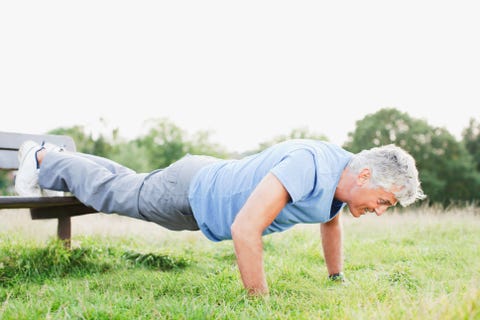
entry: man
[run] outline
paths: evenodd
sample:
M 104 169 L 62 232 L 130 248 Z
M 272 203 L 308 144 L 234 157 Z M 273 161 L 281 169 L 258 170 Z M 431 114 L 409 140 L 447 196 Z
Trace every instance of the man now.
M 71 153 L 51 144 L 39 145 L 30 141 L 25 142 L 19 150 L 20 165 L 16 180 L 16 191 L 22 195 L 39 195 L 62 191 L 69 191 L 85 204 L 101 212 L 118 214 L 153 222 L 172 230 L 200 230 L 209 240 L 216 241 L 232 239 L 243 284 L 249 293 L 254 295 L 269 294 L 263 264 L 262 235 L 283 231 L 299 223 L 320 223 L 322 244 L 329 278 L 342 279 L 342 228 L 339 211 L 347 204 L 352 215 L 357 218 L 371 211 L 379 215 L 398 202 L 404 207 L 424 197 L 414 159 L 401 148 L 391 145 L 365 150 L 355 155 L 331 143 L 302 139 L 282 142 L 254 155 L 238 160 L 225 160 L 204 156 L 188 155 L 166 168 L 148 173 L 137 173 L 107 159 L 80 153 Z

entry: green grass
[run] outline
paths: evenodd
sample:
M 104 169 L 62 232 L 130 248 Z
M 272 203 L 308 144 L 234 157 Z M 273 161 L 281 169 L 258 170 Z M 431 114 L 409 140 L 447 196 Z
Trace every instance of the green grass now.
M 480 319 L 480 216 L 476 213 L 461 213 L 437 214 L 417 212 L 408 214 L 388 214 L 381 217 L 345 218 L 345 271 L 348 281 L 344 284 L 328 282 L 319 239 L 318 226 L 300 226 L 284 233 L 264 237 L 265 265 L 271 292 L 269 298 L 250 298 L 242 290 L 231 242 L 213 243 L 198 236 L 185 241 L 183 236 L 151 241 L 122 237 L 76 236 L 72 250 L 66 250 L 55 240 L 44 242 L 34 241 L 17 232 L 6 232 L 0 235 L 0 319 Z

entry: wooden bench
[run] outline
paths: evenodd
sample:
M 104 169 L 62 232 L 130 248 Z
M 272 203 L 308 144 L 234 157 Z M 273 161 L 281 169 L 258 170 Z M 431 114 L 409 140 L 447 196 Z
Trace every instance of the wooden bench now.
M 81 203 L 74 196 L 56 197 L 26 197 L 13 195 L 11 196 L 0 196 L 0 209 L 11 209 L 26 208 L 30 209 L 31 219 L 50 219 L 54 218 L 58 219 L 57 236 L 64 241 L 66 246 L 70 247 L 71 231 L 71 217 L 73 216 L 94 213 L 98 212 L 94 209 L 86 206 Z M 0 170 L 14 170 L 18 169 L 18 150 L 21 144 L 27 140 L 32 140 L 39 143 L 43 141 L 59 145 L 64 146 L 66 150 L 72 151 L 76 150 L 75 143 L 71 137 L 63 135 L 38 135 L 9 132 L 0 132 Z

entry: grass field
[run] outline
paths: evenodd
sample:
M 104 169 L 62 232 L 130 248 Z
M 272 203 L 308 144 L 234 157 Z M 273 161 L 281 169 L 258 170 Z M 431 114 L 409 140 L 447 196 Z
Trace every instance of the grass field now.
M 460 210 L 423 209 L 412 212 L 390 212 L 381 217 L 369 216 L 356 219 L 345 216 L 345 271 L 348 281 L 344 284 L 328 282 L 320 244 L 318 226 L 302 225 L 284 233 L 264 237 L 265 263 L 271 294 L 268 298 L 249 298 L 242 289 L 231 241 L 211 243 L 198 232 L 171 232 L 152 224 L 116 216 L 92 215 L 73 218 L 73 249 L 69 252 L 54 240 L 55 221 L 31 221 L 26 211 L 0 211 L 0 319 L 480 319 L 480 210 L 473 207 Z

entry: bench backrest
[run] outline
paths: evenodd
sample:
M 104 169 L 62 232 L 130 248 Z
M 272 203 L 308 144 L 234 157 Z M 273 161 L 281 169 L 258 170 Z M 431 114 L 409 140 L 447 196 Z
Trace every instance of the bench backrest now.
M 17 152 L 22 143 L 27 140 L 32 140 L 38 143 L 42 143 L 43 141 L 66 147 L 64 148 L 71 151 L 76 151 L 75 142 L 71 137 L 63 135 L 51 135 L 47 134 L 43 135 L 37 134 L 29 134 L 10 132 L 0 132 L 0 169 L 9 170 L 13 170 L 18 169 L 18 159 Z

